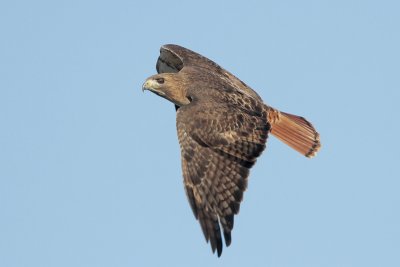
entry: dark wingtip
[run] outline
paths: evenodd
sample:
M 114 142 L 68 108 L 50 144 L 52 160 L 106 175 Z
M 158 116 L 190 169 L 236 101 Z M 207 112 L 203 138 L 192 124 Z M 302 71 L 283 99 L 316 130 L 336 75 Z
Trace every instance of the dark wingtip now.
M 224 234 L 225 244 L 227 247 L 230 246 L 231 242 L 231 232 L 225 232 L 224 230 Z
M 223 242 L 220 235 L 219 228 L 216 237 L 212 237 L 211 235 L 210 239 L 211 247 L 213 255 L 217 250 L 217 256 L 220 257 L 222 253 L 223 247 Z
M 222 253 L 222 242 L 219 242 L 217 248 L 217 253 L 218 257 L 220 257 Z
M 213 253 L 215 250 L 216 249 L 218 257 L 220 257 L 222 253 L 223 247 L 223 242 L 220 234 L 220 230 L 218 229 L 217 237 L 215 241 L 216 241 L 215 248 L 214 246 L 214 250 Z

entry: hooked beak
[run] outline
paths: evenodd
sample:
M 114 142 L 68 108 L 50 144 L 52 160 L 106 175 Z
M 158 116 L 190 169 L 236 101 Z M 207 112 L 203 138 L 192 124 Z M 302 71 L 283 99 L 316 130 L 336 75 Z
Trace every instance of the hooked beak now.
M 142 91 L 147 90 L 151 91 L 161 96 L 164 96 L 165 94 L 164 92 L 157 90 L 160 86 L 158 82 L 152 79 L 147 79 L 142 86 Z
M 143 83 L 142 88 L 142 92 L 144 92 L 144 90 L 150 90 L 149 86 L 150 88 L 150 85 L 149 80 L 147 80 Z

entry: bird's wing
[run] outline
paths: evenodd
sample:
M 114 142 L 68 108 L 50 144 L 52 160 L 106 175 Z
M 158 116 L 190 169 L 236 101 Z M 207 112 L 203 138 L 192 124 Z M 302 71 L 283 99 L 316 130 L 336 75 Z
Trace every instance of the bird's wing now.
M 243 194 L 247 186 L 247 178 L 249 174 L 249 170 L 254 164 L 257 158 L 264 149 L 270 127 L 265 118 L 255 116 L 244 111 L 242 112 L 223 105 L 208 106 L 204 108 L 200 105 L 190 105 L 179 109 L 177 113 L 177 126 L 178 136 L 181 148 L 181 154 L 183 174 L 186 193 L 195 217 L 198 219 L 207 242 L 210 241 L 213 253 L 216 249 L 219 257 L 222 251 L 221 224 L 226 246 L 231 244 L 231 232 L 234 222 L 234 215 L 238 213 Z
M 230 84 L 232 87 L 236 88 L 247 95 L 256 99 L 262 101 L 259 95 L 242 81 L 229 72 L 227 71 L 211 60 L 195 52 L 181 46 L 172 44 L 163 45 L 160 49 L 160 55 L 157 61 L 156 68 L 158 73 L 174 73 L 179 72 L 182 68 L 186 67 L 190 67 L 201 68 L 206 71 L 216 74 L 223 80 Z

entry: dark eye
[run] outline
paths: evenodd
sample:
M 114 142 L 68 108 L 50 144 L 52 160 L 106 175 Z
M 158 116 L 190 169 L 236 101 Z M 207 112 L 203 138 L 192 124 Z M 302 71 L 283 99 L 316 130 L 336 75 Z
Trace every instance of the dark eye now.
M 163 84 L 164 82 L 164 78 L 157 78 L 156 80 L 159 84 Z

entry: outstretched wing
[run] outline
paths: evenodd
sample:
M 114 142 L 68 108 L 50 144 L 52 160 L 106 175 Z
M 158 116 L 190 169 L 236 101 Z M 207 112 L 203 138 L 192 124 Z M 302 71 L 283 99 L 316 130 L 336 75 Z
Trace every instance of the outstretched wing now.
M 257 158 L 264 149 L 270 126 L 265 118 L 266 114 L 256 114 L 235 108 L 229 108 L 229 105 L 213 105 L 209 103 L 206 107 L 199 104 L 192 103 L 177 110 L 177 126 L 178 136 L 181 148 L 182 166 L 186 193 L 195 217 L 198 219 L 207 242 L 210 241 L 213 252 L 217 251 L 219 257 L 222 251 L 221 225 L 223 230 L 226 247 L 231 244 L 231 233 L 234 223 L 234 215 L 238 213 L 243 194 L 247 186 L 247 178 L 249 174 L 249 170 L 254 164 Z
M 195 52 L 181 46 L 172 44 L 163 45 L 160 49 L 160 55 L 157 61 L 156 68 L 158 73 L 174 73 L 179 72 L 182 68 L 186 67 L 190 67 L 201 68 L 205 71 L 208 71 L 219 76 L 223 80 L 228 83 L 233 87 L 244 93 L 249 96 L 254 98 L 260 101 L 262 101 L 259 95 L 242 81 L 229 72 L 224 69 L 214 62 L 207 58 Z

